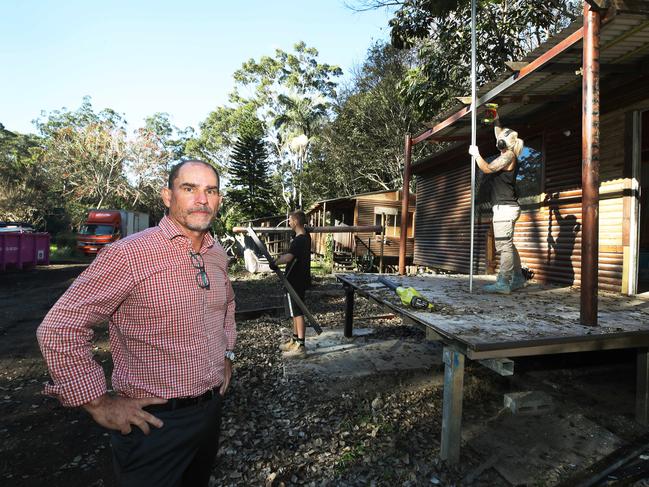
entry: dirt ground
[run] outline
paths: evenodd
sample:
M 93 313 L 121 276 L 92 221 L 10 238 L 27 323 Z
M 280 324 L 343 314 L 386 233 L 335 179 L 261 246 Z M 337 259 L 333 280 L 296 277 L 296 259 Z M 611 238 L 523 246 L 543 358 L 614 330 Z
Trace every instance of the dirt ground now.
M 460 466 L 450 468 L 438 461 L 442 394 L 441 382 L 414 377 L 380 377 L 373 380 L 333 384 L 309 379 L 287 382 L 282 375 L 282 359 L 276 347 L 286 322 L 276 316 L 240 322 L 235 377 L 225 408 L 218 463 L 213 475 L 212 485 L 414 485 L 511 485 L 488 464 L 494 452 L 481 450 L 479 436 L 502 419 L 503 394 L 512 390 L 536 389 L 551 394 L 555 403 L 555 418 L 572 418 L 575 413 L 627 442 L 646 432 L 633 422 L 635 377 L 633 353 L 584 354 L 516 361 L 516 376 L 506 380 L 480 366 L 469 365 L 465 380 L 463 427 L 465 436 Z M 107 433 L 80 410 L 62 408 L 56 401 L 41 394 L 48 375 L 36 343 L 35 330 L 51 306 L 86 266 L 82 265 L 55 265 L 27 271 L 2 273 L 0 283 L 0 486 L 114 486 Z M 343 327 L 344 294 L 332 278 L 318 278 L 308 300 L 323 327 Z M 280 290 L 274 278 L 240 277 L 234 280 L 239 310 L 279 305 Z M 423 331 L 402 325 L 399 319 L 375 319 L 362 325 L 375 327 L 377 337 L 424 339 Z M 570 476 L 574 463 L 560 464 L 530 485 L 551 485 Z M 111 363 L 106 333 L 102 328 L 96 332 L 96 357 L 110 373 Z M 358 317 L 376 316 L 384 312 L 359 299 L 355 310 Z M 523 452 L 532 464 L 535 452 Z

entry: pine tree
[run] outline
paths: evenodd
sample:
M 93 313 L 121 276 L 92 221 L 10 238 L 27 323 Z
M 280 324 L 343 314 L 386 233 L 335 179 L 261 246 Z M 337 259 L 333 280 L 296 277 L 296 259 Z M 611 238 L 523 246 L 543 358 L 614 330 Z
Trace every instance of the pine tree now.
M 270 170 L 267 151 L 261 134 L 255 131 L 242 131 L 233 147 L 231 155 L 230 172 L 232 176 L 228 193 L 228 199 L 239 206 L 243 216 L 250 219 L 264 216 L 272 212 L 271 195 L 271 185 L 269 173 Z

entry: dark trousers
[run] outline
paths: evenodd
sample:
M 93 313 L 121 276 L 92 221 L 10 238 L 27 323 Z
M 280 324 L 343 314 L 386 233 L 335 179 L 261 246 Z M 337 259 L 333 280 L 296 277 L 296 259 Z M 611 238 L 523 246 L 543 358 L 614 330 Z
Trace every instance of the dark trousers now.
M 192 406 L 171 411 L 156 412 L 151 413 L 165 423 L 160 429 L 151 426 L 151 432 L 147 437 L 136 425 L 128 435 L 123 435 L 118 431 L 112 432 L 111 439 L 113 462 L 119 485 L 125 487 L 167 486 L 172 487 L 208 486 L 214 460 L 217 455 L 223 398 L 218 393 L 214 399 Z

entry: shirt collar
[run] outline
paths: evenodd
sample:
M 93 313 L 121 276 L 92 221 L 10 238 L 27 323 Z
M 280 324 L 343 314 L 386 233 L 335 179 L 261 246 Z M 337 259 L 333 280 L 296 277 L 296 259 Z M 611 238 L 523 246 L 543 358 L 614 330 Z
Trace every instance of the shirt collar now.
M 159 223 L 159 227 L 164 236 L 170 240 L 172 240 L 176 237 L 180 236 L 185 238 L 189 240 L 187 236 L 183 233 L 179 226 L 171 219 L 166 215 L 165 215 Z M 209 232 L 205 234 L 201 247 L 201 250 L 205 248 L 212 247 L 214 243 L 214 239 Z

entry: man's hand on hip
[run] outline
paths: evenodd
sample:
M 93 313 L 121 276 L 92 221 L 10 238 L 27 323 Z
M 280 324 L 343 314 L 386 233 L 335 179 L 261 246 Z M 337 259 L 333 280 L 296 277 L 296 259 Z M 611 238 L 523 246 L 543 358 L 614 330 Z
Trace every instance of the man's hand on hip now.
M 139 427 L 146 436 L 150 433 L 150 425 L 160 429 L 164 423 L 159 419 L 141 408 L 155 404 L 164 404 L 168 400 L 155 397 L 136 399 L 119 396 L 112 396 L 108 394 L 104 395 L 82 406 L 92 417 L 98 424 L 106 428 L 114 430 L 118 430 L 123 434 L 131 433 L 132 425 Z

